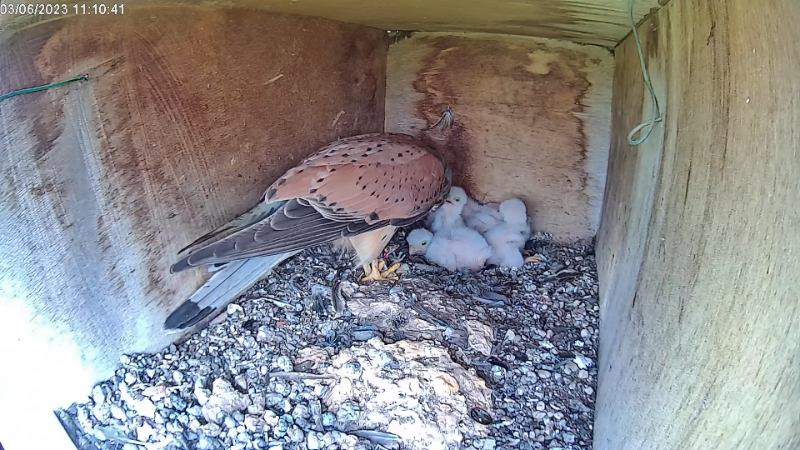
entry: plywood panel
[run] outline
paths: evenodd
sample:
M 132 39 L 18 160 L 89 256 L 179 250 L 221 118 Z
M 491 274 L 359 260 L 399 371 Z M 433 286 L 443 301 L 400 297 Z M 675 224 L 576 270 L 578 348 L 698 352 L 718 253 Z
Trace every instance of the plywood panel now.
M 648 66 L 666 112 L 664 127 L 657 129 L 645 145 L 632 149 L 623 138 L 648 113 L 636 49 L 629 38 L 616 51 L 615 118 L 608 191 L 597 252 L 601 267 L 601 341 L 594 449 L 800 449 L 800 283 L 796 280 L 800 269 L 800 132 L 800 82 L 796 76 L 800 68 L 800 32 L 791 19 L 800 15 L 800 4 L 790 0 L 761 3 L 739 0 L 712 2 L 675 0 L 641 26 Z
M 473 34 L 422 33 L 390 46 L 388 66 L 386 129 L 419 135 L 422 129 L 436 121 L 443 110 L 450 105 L 455 115 L 455 127 L 443 134 L 432 131 L 421 137 L 442 150 L 454 164 L 454 182 L 480 201 L 501 201 L 513 197 L 521 197 L 528 207 L 534 230 L 551 232 L 556 239 L 566 241 L 594 236 L 598 227 L 606 174 L 610 124 L 611 81 L 613 74 L 613 56 L 603 49 L 541 39 Z
M 315 16 L 391 30 L 483 32 L 536 36 L 612 47 L 629 33 L 628 0 L 456 0 L 398 0 L 384 1 L 362 0 L 127 0 L 123 2 L 105 2 L 108 12 L 113 5 L 124 5 L 125 14 L 140 6 L 188 4 L 202 6 L 220 5 Z M 23 26 L 33 21 L 48 20 L 54 17 L 52 9 L 49 14 L 17 17 L 10 14 L 0 16 L 0 29 Z M 665 4 L 667 0 L 634 0 L 634 17 L 637 22 L 660 4 Z M 66 1 L 46 0 L 34 3 L 66 5 L 69 13 L 75 13 L 74 4 L 89 5 L 88 9 L 79 6 L 79 14 L 94 13 L 93 3 L 72 0 Z M 107 20 L 116 20 L 112 14 Z
M 135 11 L 113 20 L 85 17 L 53 21 L 24 29 L 0 45 L 0 59 L 3 63 L 0 93 L 88 73 L 91 81 L 7 99 L 0 104 L 0 185 L 0 277 L 2 360 L 19 370 L 2 370 L 2 411 L 16 413 L 18 406 L 4 395 L 36 387 L 36 398 L 49 404 L 64 404 L 85 395 L 94 379 L 106 378 L 122 352 L 156 351 L 180 336 L 168 336 L 160 329 L 167 315 L 207 278 L 200 270 L 172 275 L 168 270 L 180 248 L 253 206 L 269 184 L 283 172 L 319 146 L 338 137 L 382 130 L 384 120 L 386 32 L 318 19 L 282 16 L 239 10 L 199 10 L 185 7 Z M 51 381 L 57 370 L 59 383 Z

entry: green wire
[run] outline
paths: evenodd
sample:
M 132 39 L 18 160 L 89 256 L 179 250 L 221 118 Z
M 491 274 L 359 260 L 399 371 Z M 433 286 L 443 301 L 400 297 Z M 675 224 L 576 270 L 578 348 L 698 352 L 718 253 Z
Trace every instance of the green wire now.
M 647 70 L 641 42 L 636 26 L 633 14 L 633 6 L 634 0 L 629 0 L 629 17 L 632 28 L 633 35 L 637 48 L 643 74 L 644 81 L 652 99 L 652 109 L 651 118 L 635 127 L 627 136 L 628 143 L 633 146 L 637 146 L 643 143 L 650 135 L 655 124 L 662 121 L 662 114 L 658 104 L 658 100 Z M 644 128 L 647 128 L 644 135 L 635 141 L 633 137 Z
M 24 94 L 40 91 L 47 89 L 56 87 L 75 82 L 80 81 L 88 81 L 88 75 L 83 75 L 83 76 L 60 82 L 52 84 L 36 87 L 24 89 L 4 94 L 0 96 L 0 101 L 1 101 L 14 96 Z

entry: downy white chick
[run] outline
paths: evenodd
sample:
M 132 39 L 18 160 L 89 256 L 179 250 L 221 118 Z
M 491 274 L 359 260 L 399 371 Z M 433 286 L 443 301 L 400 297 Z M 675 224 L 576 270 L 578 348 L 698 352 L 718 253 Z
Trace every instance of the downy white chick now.
M 512 267 L 521 268 L 524 264 L 524 260 L 519 247 L 524 246 L 525 240 L 517 228 L 507 223 L 503 223 L 487 231 L 484 236 L 486 240 L 490 245 L 492 250 L 491 256 L 487 259 L 487 263 L 503 267 Z
M 453 186 L 443 204 L 429 216 L 430 222 L 428 226 L 433 233 L 437 233 L 443 230 L 453 228 L 464 227 L 465 223 L 461 216 L 461 213 L 466 203 L 467 196 L 465 192 L 462 188 Z
M 497 204 L 491 203 L 483 205 L 472 199 L 467 196 L 467 201 L 461 215 L 464 220 L 466 225 L 482 234 L 498 224 L 502 221 L 502 215 Z
M 483 237 L 476 231 L 466 227 L 457 227 L 444 230 L 436 235 L 425 229 L 416 229 L 408 234 L 407 239 L 409 246 L 409 254 L 413 255 L 424 254 L 425 258 L 431 262 L 452 271 L 467 270 L 477 270 L 483 267 L 488 259 L 492 254 L 492 249 Z
M 520 199 L 512 198 L 501 203 L 499 207 L 499 212 L 503 221 L 510 224 L 515 225 L 527 233 L 526 238 L 530 235 L 530 226 L 525 204 Z
M 485 233 L 484 237 L 492 248 L 492 255 L 486 262 L 503 267 L 515 267 L 520 268 L 525 264 L 521 251 L 530 235 L 530 227 L 524 203 L 518 199 L 510 199 L 500 204 L 500 210 L 503 215 L 503 221 Z

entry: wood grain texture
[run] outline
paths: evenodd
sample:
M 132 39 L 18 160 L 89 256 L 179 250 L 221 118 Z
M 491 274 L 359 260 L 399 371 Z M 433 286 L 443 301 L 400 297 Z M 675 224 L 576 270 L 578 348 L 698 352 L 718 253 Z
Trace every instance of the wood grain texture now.
M 594 448 L 599 450 L 720 449 L 800 449 L 800 284 L 796 278 L 800 272 L 800 133 L 800 79 L 800 33 L 793 19 L 800 16 L 800 4 L 790 0 L 767 2 L 674 0 L 641 26 L 647 64 L 667 116 L 643 147 L 632 148 L 625 143 L 625 134 L 649 113 L 634 42 L 629 38 L 617 49 L 612 153 L 598 249 L 601 289 L 601 344 Z
M 566 241 L 594 237 L 598 228 L 604 191 L 609 141 L 613 56 L 603 49 L 541 39 L 471 34 L 421 33 L 392 45 L 389 51 L 385 129 L 416 134 L 437 120 L 444 109 L 451 106 L 455 117 L 454 128 L 442 134 L 433 129 L 422 137 L 441 150 L 454 164 L 454 184 L 464 187 L 470 195 L 483 202 L 519 197 L 526 203 L 534 230 L 551 232 L 556 240 Z
M 74 401 L 87 393 L 91 382 L 109 376 L 121 353 L 159 350 L 180 336 L 167 335 L 160 329 L 167 314 L 209 277 L 198 269 L 175 275 L 168 273 L 179 249 L 250 208 L 278 176 L 320 146 L 339 137 L 383 130 L 387 34 L 378 30 L 324 20 L 240 10 L 177 8 L 142 9 L 114 19 L 83 17 L 47 22 L 22 30 L 0 45 L 0 59 L 3 63 L 0 93 L 89 73 L 91 81 L 11 98 L 0 104 L 0 145 L 4 156 L 0 164 L 0 290 L 4 362 L 35 354 L 21 374 L 2 372 L 20 383 L 43 382 L 31 373 L 49 377 L 57 365 L 64 384 L 43 383 L 39 396 L 51 404 Z M 17 383 L 1 383 L 2 388 L 19 389 Z
M 397 0 L 385 1 L 363 0 L 127 0 L 103 3 L 108 6 L 124 4 L 125 15 L 141 6 L 153 6 L 187 4 L 199 6 L 220 5 L 320 17 L 389 30 L 397 30 L 498 33 L 550 38 L 608 47 L 613 47 L 630 32 L 628 13 L 628 0 L 483 0 Z M 0 31 L 18 28 L 37 21 L 53 19 L 54 15 L 29 16 L 16 16 L 0 14 Z M 667 0 L 635 0 L 634 5 L 634 18 L 638 21 Z M 81 0 L 42 0 L 35 4 L 66 4 L 70 13 L 74 13 L 73 4 L 93 5 Z

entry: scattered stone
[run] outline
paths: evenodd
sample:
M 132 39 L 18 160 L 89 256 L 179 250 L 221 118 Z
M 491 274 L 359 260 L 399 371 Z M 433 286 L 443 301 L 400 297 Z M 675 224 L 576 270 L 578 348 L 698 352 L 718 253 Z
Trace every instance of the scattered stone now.
M 236 428 L 237 424 L 236 420 L 233 417 L 229 416 L 225 416 L 223 422 L 225 427 L 229 429 L 233 429 Z
M 307 445 L 308 450 L 317 450 L 323 448 L 325 445 L 317 432 L 313 432 L 308 433 L 307 438 L 306 447 Z
M 244 425 L 247 430 L 251 432 L 260 432 L 264 429 L 265 422 L 262 418 L 254 415 L 247 415 L 244 420 Z
M 197 447 L 200 450 L 210 450 L 219 448 L 219 445 L 216 439 L 207 436 L 203 436 L 198 440 Z
M 308 406 L 303 404 L 297 404 L 292 411 L 292 415 L 295 419 L 300 418 L 306 419 L 310 417 L 310 410 Z
M 490 356 L 492 349 L 493 333 L 492 328 L 477 320 L 467 321 L 468 341 L 471 348 L 486 356 Z
M 146 420 L 143 424 L 136 429 L 136 434 L 137 440 L 144 442 L 148 442 L 154 431 L 152 427 Z
M 499 366 L 492 366 L 491 372 L 492 376 L 492 380 L 499 383 L 500 382 L 504 379 L 505 373 L 505 369 Z
M 209 423 L 201 426 L 200 428 L 204 435 L 211 437 L 216 437 L 220 435 L 222 431 L 221 427 L 214 423 Z
M 255 393 L 250 395 L 251 403 L 247 408 L 247 413 L 255 415 L 260 415 L 264 414 L 266 401 L 264 395 L 259 393 Z
M 208 326 L 158 354 L 123 355 L 114 377 L 93 387 L 85 402 L 65 411 L 100 450 L 145 448 L 123 440 L 136 439 L 155 449 L 347 449 L 396 448 L 395 438 L 408 450 L 476 449 L 591 450 L 596 378 L 598 311 L 596 271 L 592 245 L 557 246 L 540 235 L 528 242 L 526 251 L 543 258 L 520 269 L 489 268 L 473 273 L 453 273 L 425 264 L 424 258 L 408 257 L 401 229 L 386 250 L 405 259 L 398 283 L 359 283 L 359 269 L 353 269 L 348 259 L 323 247 L 303 252 L 281 264 Z
M 212 422 L 219 423 L 223 414 L 231 414 L 237 411 L 245 410 L 250 404 L 250 400 L 248 396 L 240 393 L 234 389 L 232 385 L 226 379 L 218 378 L 214 380 L 212 387 L 212 394 L 202 408 L 203 415 L 206 420 Z
M 175 394 L 171 394 L 168 398 L 168 402 L 171 408 L 177 411 L 185 411 L 187 407 L 187 401 Z
M 275 362 L 275 366 L 280 370 L 284 372 L 293 372 L 294 368 L 292 361 L 288 356 L 279 356 Z
M 336 419 L 336 415 L 333 414 L 333 413 L 327 412 L 323 414 L 322 419 L 322 423 L 324 427 L 332 427 L 335 423 Z
M 347 425 L 358 420 L 358 418 L 360 411 L 358 404 L 354 402 L 349 401 L 341 404 L 337 412 L 336 417 L 337 421 L 343 424 Z
M 92 398 L 96 405 L 104 404 L 105 400 L 105 393 L 104 393 L 101 385 L 96 385 L 93 389 L 92 394 Z
M 265 421 L 270 427 L 274 427 L 278 424 L 279 420 L 279 416 L 274 412 L 270 410 L 269 410 L 267 411 L 266 411 L 263 417 Z
M 149 398 L 144 398 L 140 400 L 132 400 L 132 408 L 138 415 L 149 418 L 155 418 L 156 409 L 155 405 Z
M 282 415 L 279 419 L 273 430 L 273 434 L 276 438 L 280 438 L 286 435 L 293 424 L 294 421 L 292 416 L 288 415 Z
M 300 428 L 295 425 L 287 432 L 288 436 L 292 442 L 299 443 L 305 440 L 305 434 Z
M 112 417 L 120 421 L 124 421 L 127 420 L 127 416 L 124 409 L 121 407 L 117 405 L 112 405 L 110 408 L 110 413 Z

